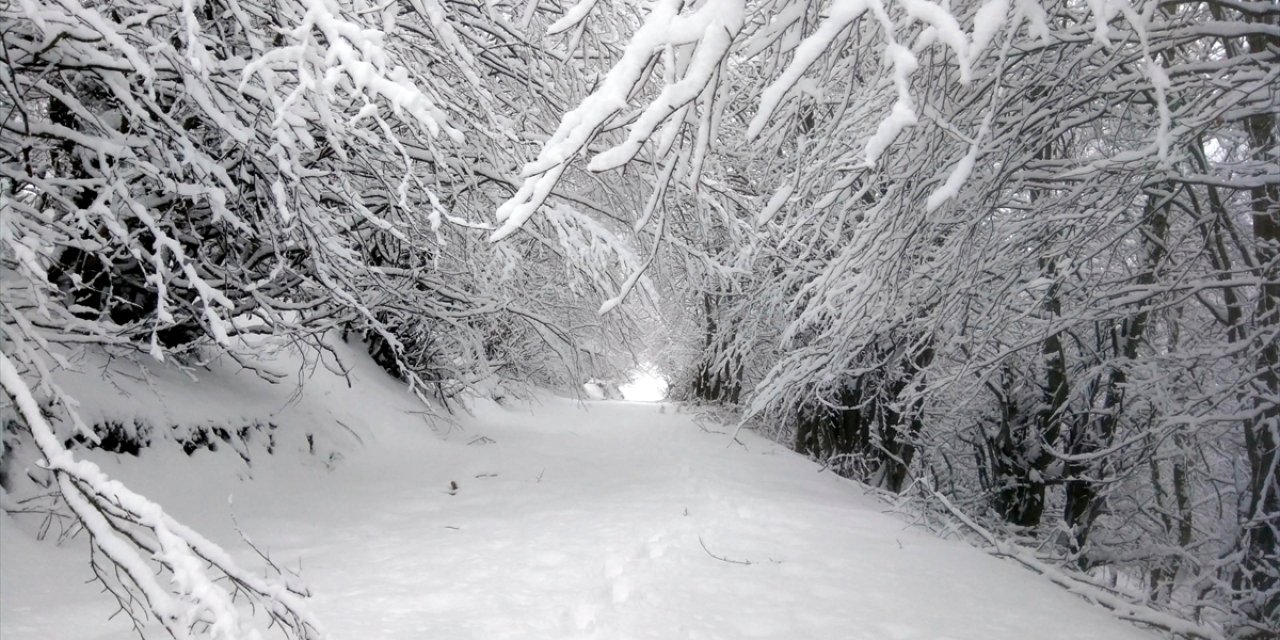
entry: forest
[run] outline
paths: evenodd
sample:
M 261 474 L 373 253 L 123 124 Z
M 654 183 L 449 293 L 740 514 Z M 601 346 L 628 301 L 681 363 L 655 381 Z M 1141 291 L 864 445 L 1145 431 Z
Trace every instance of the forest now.
M 55 480 L 58 509 L 92 536 L 92 564 L 127 610 L 156 618 L 173 637 L 240 637 L 213 623 L 241 597 L 260 604 L 289 638 L 320 638 L 296 591 L 237 565 L 214 543 L 81 457 L 80 450 L 123 436 L 82 417 L 57 377 L 87 351 L 194 372 L 216 358 L 255 370 L 254 339 L 328 349 L 326 335 L 357 344 L 444 421 L 466 396 L 580 387 L 584 381 L 616 379 L 643 360 L 669 375 L 673 400 L 729 411 L 737 423 L 945 524 L 1071 588 L 1087 584 L 1100 606 L 1173 637 L 1271 638 L 1280 633 L 1280 4 L 1265 0 L 43 0 L 0 3 L 0 350 L 5 448 L 27 438 Z

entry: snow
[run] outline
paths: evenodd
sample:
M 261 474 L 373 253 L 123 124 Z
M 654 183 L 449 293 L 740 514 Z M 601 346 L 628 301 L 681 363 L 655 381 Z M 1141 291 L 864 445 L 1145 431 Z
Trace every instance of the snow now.
M 302 360 L 295 352 L 278 355 L 266 366 L 308 379 L 300 394 L 291 382 L 269 385 L 223 362 L 192 382 L 152 368 L 153 386 L 127 377 L 111 388 L 93 374 L 63 380 L 85 403 L 85 417 L 207 421 L 269 420 L 276 424 L 276 454 L 267 458 L 258 444 L 250 467 L 229 452 L 185 455 L 173 443 L 160 443 L 137 458 L 90 452 L 98 465 L 230 551 L 242 567 L 259 566 L 235 531 L 235 523 L 278 563 L 300 573 L 315 595 L 310 603 L 331 638 L 419 639 L 594 638 L 626 639 L 803 638 L 974 640 L 1136 639 L 1154 637 L 1113 618 L 1037 576 L 956 541 L 941 540 L 886 512 L 886 504 L 782 447 L 745 431 L 735 445 L 715 422 L 672 404 L 570 400 L 539 393 L 527 402 L 474 401 L 458 427 L 429 429 L 410 395 L 351 348 L 335 344 L 336 358 Z M 88 578 L 83 535 L 61 546 L 34 540 L 32 517 L 0 516 L 0 635 L 7 640 L 62 638 L 126 639 L 136 637 Z M 304 435 L 315 434 L 344 457 L 328 460 L 306 452 Z
M 1115 11 L 1107 0 L 1087 0 L 1087 3 L 1093 16 L 1095 26 L 1093 35 L 1095 42 L 1105 45 L 1109 43 L 1109 35 L 1108 23 Z
M 926 201 L 926 211 L 932 212 L 948 200 L 957 196 L 971 173 L 975 163 L 977 150 L 976 146 L 956 164 L 942 186 L 931 194 Z
M 864 13 L 868 5 L 864 0 L 840 0 L 830 5 L 827 16 L 814 31 L 796 47 L 790 64 L 761 94 L 759 106 L 747 129 L 746 138 L 751 140 L 759 136 L 777 108 L 807 70 L 831 47 L 837 36 Z
M 969 49 L 970 54 L 974 59 L 983 52 L 1004 23 L 1009 11 L 1009 0 L 987 0 L 977 11 L 973 19 L 973 29 Z
M 939 39 L 954 51 L 958 59 L 961 83 L 968 84 L 970 75 L 969 60 L 970 59 L 969 42 L 958 22 L 948 9 L 929 0 L 902 0 L 901 4 L 908 15 L 934 28 Z
M 581 22 L 589 14 L 596 4 L 596 0 L 582 0 L 568 11 L 559 19 L 548 27 L 546 32 L 548 36 L 558 34 L 575 26 Z
M 1048 25 L 1048 17 L 1047 13 L 1036 0 L 1015 0 L 1019 15 L 1027 22 L 1028 33 L 1042 42 L 1047 42 L 1050 38 L 1050 31 Z
M 885 63 L 893 65 L 893 77 L 898 96 L 888 116 L 878 124 L 876 133 L 867 141 L 865 148 L 866 166 L 874 167 L 880 156 L 904 129 L 918 123 L 909 89 L 909 77 L 918 67 L 918 62 L 915 56 L 904 46 L 894 43 L 885 48 Z
M 756 226 L 761 227 L 767 224 L 787 202 L 795 190 L 795 183 L 788 182 L 781 185 L 770 198 L 765 206 L 757 216 L 756 221 Z
M 592 171 L 604 171 L 620 167 L 633 159 L 662 123 L 678 113 L 702 94 L 722 64 L 723 59 L 743 25 L 745 9 L 742 2 L 734 0 L 713 0 L 685 19 L 673 22 L 667 36 L 673 44 L 697 40 L 699 44 L 685 68 L 684 76 L 680 81 L 668 84 L 635 121 L 625 142 L 600 153 L 590 161 L 588 168 Z
M 599 128 L 628 106 L 628 98 L 643 76 L 653 53 L 665 47 L 698 44 L 682 80 L 665 87 L 634 124 L 627 141 L 593 159 L 589 166 L 592 171 L 604 171 L 633 158 L 642 143 L 668 118 L 697 97 L 710 82 L 742 25 L 743 7 L 741 0 L 713 0 L 686 14 L 680 14 L 681 3 L 670 0 L 661 0 L 652 4 L 642 26 L 632 34 L 621 56 L 595 90 L 576 107 L 564 114 L 555 132 L 544 144 L 536 160 L 522 169 L 523 181 L 517 193 L 499 206 L 495 215 L 501 226 L 490 235 L 490 241 L 496 242 L 512 234 L 534 215 L 550 195 L 566 168 L 566 163 L 595 136 Z M 604 314 L 612 306 L 607 302 L 599 313 Z
M 1156 96 L 1156 103 L 1159 116 L 1159 124 L 1156 135 L 1157 155 L 1162 163 L 1167 163 L 1170 144 L 1170 136 L 1171 116 L 1167 96 L 1171 88 L 1171 82 L 1163 67 L 1153 58 L 1147 57 L 1145 67 L 1147 74 L 1152 83 Z
M 980 150 L 979 146 L 981 142 L 989 133 L 994 109 L 990 109 L 985 116 L 975 139 L 968 152 L 952 169 L 944 183 L 927 198 L 925 206 L 927 212 L 932 212 L 948 200 L 957 197 L 973 170 Z M 993 103 L 1000 93 L 996 93 L 993 97 Z

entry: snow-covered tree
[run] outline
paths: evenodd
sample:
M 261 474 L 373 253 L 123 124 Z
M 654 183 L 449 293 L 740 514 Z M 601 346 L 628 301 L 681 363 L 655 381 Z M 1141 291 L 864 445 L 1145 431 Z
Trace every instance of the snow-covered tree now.
M 520 235 L 494 245 L 487 213 L 512 191 L 524 148 L 583 90 L 585 67 L 540 44 L 547 20 L 532 9 L 423 1 L 390 4 L 325 0 L 154 2 L 13 2 L 0 9 L 4 25 L 0 104 L 6 114 L 0 150 L 4 388 L 11 403 L 4 422 L 24 425 L 56 478 L 62 500 L 94 539 L 94 569 L 134 619 L 152 617 L 175 636 L 241 637 L 256 624 L 237 613 L 236 600 L 245 595 L 292 637 L 314 637 L 318 627 L 293 589 L 236 566 L 222 550 L 64 448 L 72 434 L 96 442 L 95 426 L 83 423 L 55 378 L 81 348 L 106 349 L 117 355 L 193 364 L 214 350 L 254 368 L 240 335 L 266 334 L 322 347 L 325 334 L 364 339 L 377 360 L 426 398 L 444 398 L 494 375 L 560 385 L 617 368 L 619 350 L 611 346 L 634 330 L 632 311 L 647 303 L 641 294 L 604 319 L 595 313 L 600 300 L 650 288 L 623 225 L 585 213 L 632 207 L 622 180 L 592 200 L 595 182 L 570 176 L 554 191 L 560 202 Z
M 992 0 L 698 0 L 526 2 L 299 0 L 86 3 L 33 1 L 4 6 L 3 149 L 4 342 L 9 396 L 60 403 L 59 416 L 91 436 L 53 380 L 65 352 L 88 344 L 160 358 L 179 357 L 210 341 L 235 358 L 237 333 L 267 333 L 306 340 L 334 330 L 362 336 L 380 363 L 418 390 L 444 398 L 495 373 L 550 384 L 582 380 L 614 359 L 615 344 L 645 333 L 635 319 L 661 310 L 666 331 L 677 333 L 690 397 L 742 404 L 749 419 L 844 474 L 895 492 L 921 492 L 979 527 L 1031 543 L 1082 579 L 1120 576 L 1147 589 L 1129 593 L 1129 616 L 1180 633 L 1275 634 L 1280 603 L 1280 170 L 1276 112 L 1280 112 L 1280 12 L 1267 3 Z M 59 472 L 114 518 L 93 474 L 69 463 Z M 29 429 L 58 430 L 38 415 L 22 408 Z M 1201 618 L 1183 627 L 1150 606 Z
M 536 217 L 545 190 L 587 150 L 586 168 L 605 172 L 626 161 L 652 167 L 655 203 L 680 195 L 682 242 L 699 241 L 691 280 L 703 289 L 684 304 L 705 352 L 687 378 L 694 396 L 734 400 L 724 387 L 747 381 L 747 412 L 849 475 L 899 491 L 918 479 L 950 488 L 951 498 L 1053 548 L 1058 561 L 1084 570 L 1131 573 L 1152 587 L 1135 598 L 1198 612 L 1239 635 L 1276 630 L 1275 474 L 1277 469 L 1276 297 L 1276 11 L 1270 7 L 1213 2 L 1180 4 L 878 1 L 778 2 L 655 3 L 595 91 L 567 115 L 527 172 L 521 192 L 498 210 L 507 230 Z M 585 2 L 566 13 L 565 23 L 581 24 L 599 3 Z M 1136 528 L 1162 540 L 1150 546 L 1130 542 Z

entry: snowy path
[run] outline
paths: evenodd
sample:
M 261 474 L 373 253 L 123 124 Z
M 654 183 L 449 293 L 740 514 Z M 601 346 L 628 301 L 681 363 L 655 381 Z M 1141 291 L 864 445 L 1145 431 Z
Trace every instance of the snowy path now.
M 299 521 L 297 549 L 306 549 L 306 573 L 336 637 L 438 638 L 741 638 L 887 640 L 923 639 L 1134 638 L 1144 636 L 1034 577 L 973 550 L 912 531 L 852 485 L 761 439 L 747 439 L 748 447 L 725 448 L 725 437 L 701 431 L 688 416 L 659 413 L 659 406 L 591 402 L 584 411 L 567 402 L 550 401 L 533 415 L 486 410 L 460 440 L 483 434 L 495 442 L 442 449 L 429 442 L 399 449 L 397 458 L 368 460 L 341 484 L 351 491 L 331 494 L 342 517 L 318 542 Z M 743 565 L 713 559 L 702 544 L 720 557 L 752 563 Z M 445 492 L 451 480 L 460 484 L 456 496 Z
M 234 510 L 243 528 L 280 560 L 301 566 L 330 637 L 348 639 L 714 639 L 983 640 L 1151 638 L 1030 574 L 964 546 L 915 531 L 849 484 L 774 444 L 746 434 L 746 446 L 725 447 L 726 437 L 700 430 L 690 417 L 656 405 L 548 400 L 528 410 L 481 407 L 467 428 L 442 439 L 421 429 L 366 429 L 379 435 L 329 473 L 283 468 L 256 472 L 254 482 L 156 484 L 148 489 L 183 517 L 230 540 L 226 495 L 235 493 Z M 6 640 L 29 638 L 128 638 L 126 626 L 101 622 L 110 611 L 87 587 L 56 606 L 14 585 L 28 567 L 19 554 L 35 546 L 5 543 L 5 614 L 0 633 Z M 61 559 L 68 571 L 81 566 L 74 560 Z

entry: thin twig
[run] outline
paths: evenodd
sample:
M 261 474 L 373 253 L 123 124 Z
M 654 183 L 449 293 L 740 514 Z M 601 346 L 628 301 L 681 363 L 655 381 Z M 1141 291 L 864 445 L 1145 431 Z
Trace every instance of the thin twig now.
M 744 565 L 751 565 L 754 563 L 749 560 L 736 560 L 717 555 L 711 552 L 707 547 L 700 536 L 698 538 L 700 544 L 705 552 L 711 557 L 717 560 L 728 563 Z

